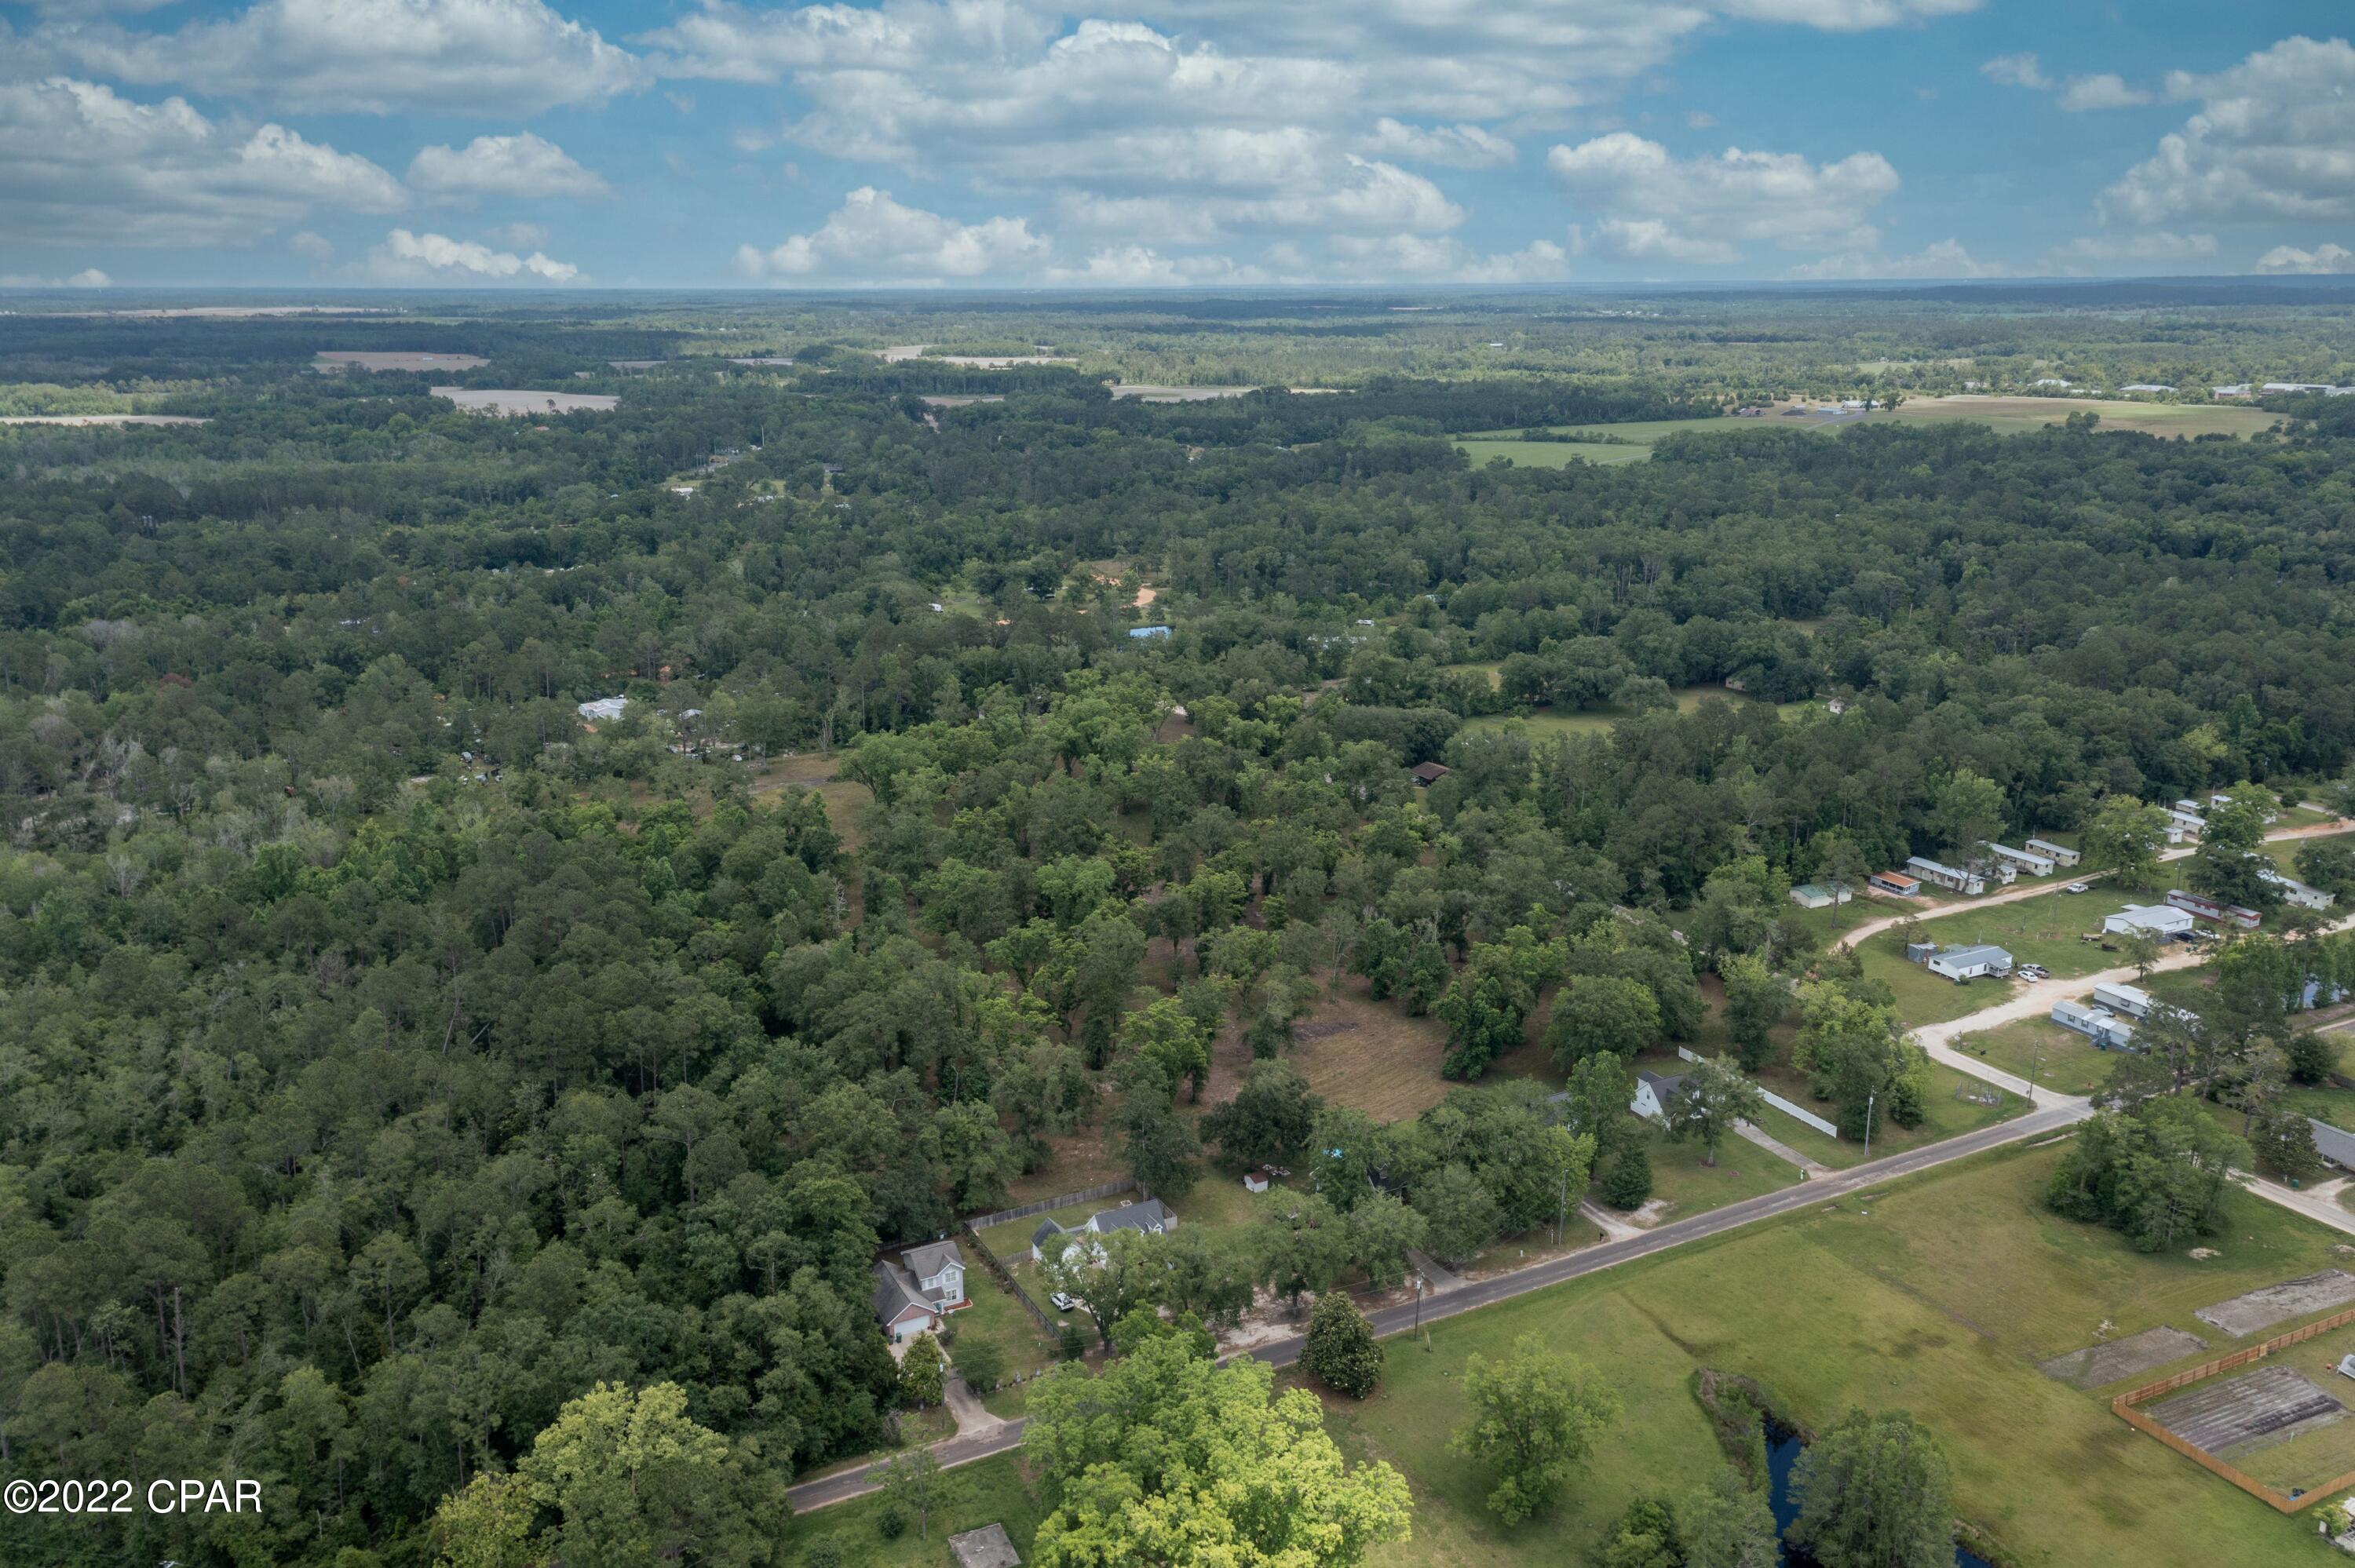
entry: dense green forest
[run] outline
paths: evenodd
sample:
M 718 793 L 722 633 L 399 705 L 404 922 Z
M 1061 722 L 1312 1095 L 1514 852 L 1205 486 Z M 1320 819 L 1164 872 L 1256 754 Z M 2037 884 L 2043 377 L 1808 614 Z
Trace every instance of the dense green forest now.
M 2168 368 L 2148 318 L 1983 315 L 1915 300 L 1826 340 L 1816 303 L 1762 305 L 1753 350 L 1719 347 L 1739 306 L 1664 302 L 1665 321 L 1518 323 L 1558 344 L 1519 366 L 1478 358 L 1499 314 L 1341 335 L 1345 322 L 1124 321 L 1075 365 L 987 372 L 861 354 L 918 324 L 855 312 L 741 323 L 693 303 L 604 321 L 489 311 L 416 323 L 0 321 L 0 368 L 19 384 L 133 391 L 204 425 L 0 429 L 0 1468 L 11 1476 L 248 1475 L 273 1499 L 261 1517 L 35 1521 L 0 1542 L 10 1563 L 429 1564 L 442 1499 L 518 1460 L 597 1384 L 673 1385 L 741 1470 L 777 1479 L 888 1442 L 902 1385 L 868 1306 L 877 1250 L 1107 1166 L 1177 1195 L 1207 1167 L 1345 1142 L 1359 1163 L 1317 1188 L 1331 1246 L 1263 1234 L 1137 1300 L 1231 1319 L 1252 1295 L 1393 1271 L 1409 1244 L 1456 1255 L 1552 1217 L 1556 1177 L 1614 1159 L 1606 1115 L 1557 1126 L 1519 1079 L 1476 1084 L 1542 1014 L 1544 1049 L 1567 1070 L 1700 1028 L 1702 975 L 1798 974 L 1817 944 L 1787 916 L 1786 885 L 2016 834 L 2084 832 L 2105 808 L 2254 781 L 2297 800 L 2355 758 L 2355 399 L 2280 401 L 2281 434 L 2180 440 L 2071 425 L 2000 438 L 1970 423 L 1676 434 L 1642 463 L 1474 469 L 1444 436 L 1463 429 L 1710 416 L 1754 385 L 1801 385 L 1870 337 L 1923 359 L 1972 352 Z M 1346 976 L 1449 1032 L 1442 1071 L 1470 1085 L 1420 1118 L 1378 1128 L 1282 1070 L 1297 1023 Z M 314 373 L 315 349 L 370 345 L 484 354 L 464 384 L 614 392 L 613 411 L 495 419 L 455 411 L 420 376 Z M 1267 391 L 1181 405 L 1113 397 L 1095 360 L 1158 334 L 1124 373 L 1231 375 Z M 2186 306 L 2172 373 L 2223 378 L 2260 348 Z M 1827 958 L 1802 995 L 1827 1037 L 1886 999 Z M 1058 344 L 1088 323 L 1043 313 L 964 327 L 980 343 Z M 2337 322 L 2265 322 L 2323 375 L 2348 361 Z M 762 1561 L 760 1540 L 730 1535 L 696 1560 Z M 1260 1068 L 1205 1098 L 1215 1054 Z M 793 367 L 728 365 L 748 341 Z

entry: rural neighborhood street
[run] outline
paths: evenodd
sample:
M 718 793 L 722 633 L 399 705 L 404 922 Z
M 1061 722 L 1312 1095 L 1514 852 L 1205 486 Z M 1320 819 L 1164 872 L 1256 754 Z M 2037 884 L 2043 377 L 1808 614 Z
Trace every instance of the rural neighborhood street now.
M 1963 1017 L 1915 1028 L 1911 1034 L 1934 1060 L 2030 1099 L 2032 1109 L 2020 1117 L 1939 1142 L 1831 1173 L 1790 1151 L 1777 1151 L 1808 1174 L 1795 1185 L 1642 1231 L 1596 1219 L 1609 1238 L 1576 1252 L 1480 1280 L 1464 1282 L 1422 1299 L 1421 1321 L 1434 1321 L 1847 1196 L 1886 1181 L 1913 1174 L 2006 1145 L 2064 1132 L 2092 1114 L 2090 1100 L 2030 1086 L 2024 1079 L 1954 1048 L 1954 1042 L 1972 1033 L 2048 1014 L 2053 1001 L 2087 993 L 2096 983 L 2134 981 L 2137 971 L 2129 966 L 2072 978 L 2056 978 L 2019 985 L 2002 1001 Z M 880 1460 L 791 1487 L 787 1498 L 796 1512 L 821 1508 L 877 1490 Z M 961 1465 L 1020 1447 L 1024 1421 L 1005 1421 L 991 1428 L 966 1429 L 961 1421 L 960 1433 L 932 1446 L 942 1466 Z M 2341 1232 L 2355 1235 L 2355 1220 L 2330 1195 L 2302 1192 L 2243 1172 L 2243 1183 L 2255 1193 Z M 1379 1337 L 1411 1332 L 1418 1319 L 1416 1303 L 1378 1308 L 1367 1317 Z M 2052 882 L 1920 913 L 1923 918 L 2058 892 L 2062 884 Z M 1303 1340 L 1294 1337 L 1256 1346 L 1247 1353 L 1281 1368 L 1297 1361 Z M 2151 967 L 2156 973 L 2195 966 L 2209 955 L 2188 949 L 2166 955 Z M 2355 821 L 2278 831 L 2268 838 L 2304 837 L 2350 831 Z M 1901 916 L 1862 925 L 1843 938 L 1851 944 L 1896 924 Z M 2355 927 L 2351 915 L 2328 928 Z

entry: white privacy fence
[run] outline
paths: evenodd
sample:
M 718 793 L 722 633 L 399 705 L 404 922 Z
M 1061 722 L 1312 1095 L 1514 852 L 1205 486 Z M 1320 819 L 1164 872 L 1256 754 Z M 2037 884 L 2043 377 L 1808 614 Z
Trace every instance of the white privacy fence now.
M 1833 1123 L 1761 1086 L 1762 1095 L 1767 1104 L 1816 1130 L 1837 1139 L 1840 1134 Z M 1701 1055 L 1687 1047 L 1678 1046 L 1678 1055 L 1685 1060 L 1697 1063 L 1705 1060 Z

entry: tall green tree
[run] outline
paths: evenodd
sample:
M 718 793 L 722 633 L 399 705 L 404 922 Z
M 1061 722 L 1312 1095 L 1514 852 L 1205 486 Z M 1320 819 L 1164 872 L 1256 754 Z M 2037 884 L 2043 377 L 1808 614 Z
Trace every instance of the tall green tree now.
M 1299 1568 L 1356 1568 L 1374 1548 L 1407 1537 L 1412 1506 L 1405 1480 L 1386 1463 L 1347 1467 L 1313 1395 L 1297 1388 L 1274 1396 L 1272 1368 L 1245 1357 L 1220 1368 L 1194 1354 L 1184 1336 L 1151 1337 L 1093 1379 L 1077 1365 L 1061 1368 L 1035 1385 L 1028 1402 L 1024 1449 L 1050 1510 L 1037 1533 L 1032 1560 L 1042 1568 L 1102 1568 L 1104 1564 L 1194 1560 L 1209 1544 L 1234 1562 L 1297 1564 Z
M 1934 1436 L 1903 1410 L 1871 1414 L 1854 1408 L 1802 1452 L 1790 1481 L 1799 1511 L 1786 1536 L 1827 1568 L 1946 1568 L 1953 1563 L 1953 1510 L 1950 1464 Z
M 1684 1553 L 1684 1568 L 1776 1568 L 1782 1558 L 1778 1531 L 1766 1492 L 1748 1482 L 1730 1466 L 1722 1466 L 1709 1481 L 1687 1496 L 1675 1510 Z
M 1344 1292 L 1330 1289 L 1319 1295 L 1312 1309 L 1301 1356 L 1302 1367 L 1328 1389 L 1360 1401 L 1374 1392 L 1380 1383 L 1384 1353 L 1366 1319 Z
M 1704 1164 L 1714 1167 L 1719 1149 L 1739 1121 L 1758 1121 L 1766 1108 L 1762 1090 L 1723 1057 L 1690 1064 L 1664 1109 L 1668 1137 L 1673 1141 L 1697 1140 L 1704 1147 Z
M 1463 1383 L 1471 1414 L 1451 1437 L 1448 1451 L 1494 1466 L 1498 1478 L 1487 1504 L 1508 1526 L 1550 1508 L 1587 1457 L 1596 1437 L 1623 1414 L 1620 1398 L 1593 1369 L 1572 1356 L 1551 1351 L 1534 1335 L 1522 1335 L 1504 1360 L 1493 1363 L 1476 1351 L 1468 1360 Z

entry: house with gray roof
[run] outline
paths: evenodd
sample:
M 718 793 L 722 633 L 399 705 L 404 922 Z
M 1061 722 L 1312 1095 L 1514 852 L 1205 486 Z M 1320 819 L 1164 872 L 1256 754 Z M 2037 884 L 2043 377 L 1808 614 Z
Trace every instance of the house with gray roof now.
M 1147 1198 L 1092 1214 L 1082 1224 L 1066 1228 L 1050 1218 L 1043 1220 L 1033 1234 L 1031 1248 L 1035 1262 L 1045 1263 L 1051 1250 L 1058 1256 L 1078 1244 L 1069 1241 L 1058 1242 L 1057 1238 L 1105 1234 L 1123 1230 L 1143 1234 L 1162 1234 L 1177 1228 L 1178 1217 L 1158 1199 Z
M 896 1259 L 883 1259 L 873 1266 L 876 1277 L 873 1304 L 877 1318 L 893 1342 L 903 1342 L 919 1333 L 935 1331 L 947 1314 L 971 1305 L 964 1287 L 965 1263 L 955 1242 L 943 1240 L 907 1249 Z
M 1684 1081 L 1684 1075 L 1663 1075 L 1644 1069 L 1636 1075 L 1636 1087 L 1629 1108 L 1636 1114 L 1656 1121 L 1665 1122 L 1669 1109 Z
M 1992 975 L 2001 978 L 2009 977 L 2013 967 L 2013 959 L 2008 950 L 1987 944 L 1945 947 L 1926 959 L 1923 966 L 1931 972 L 1960 984 L 1980 975 Z

